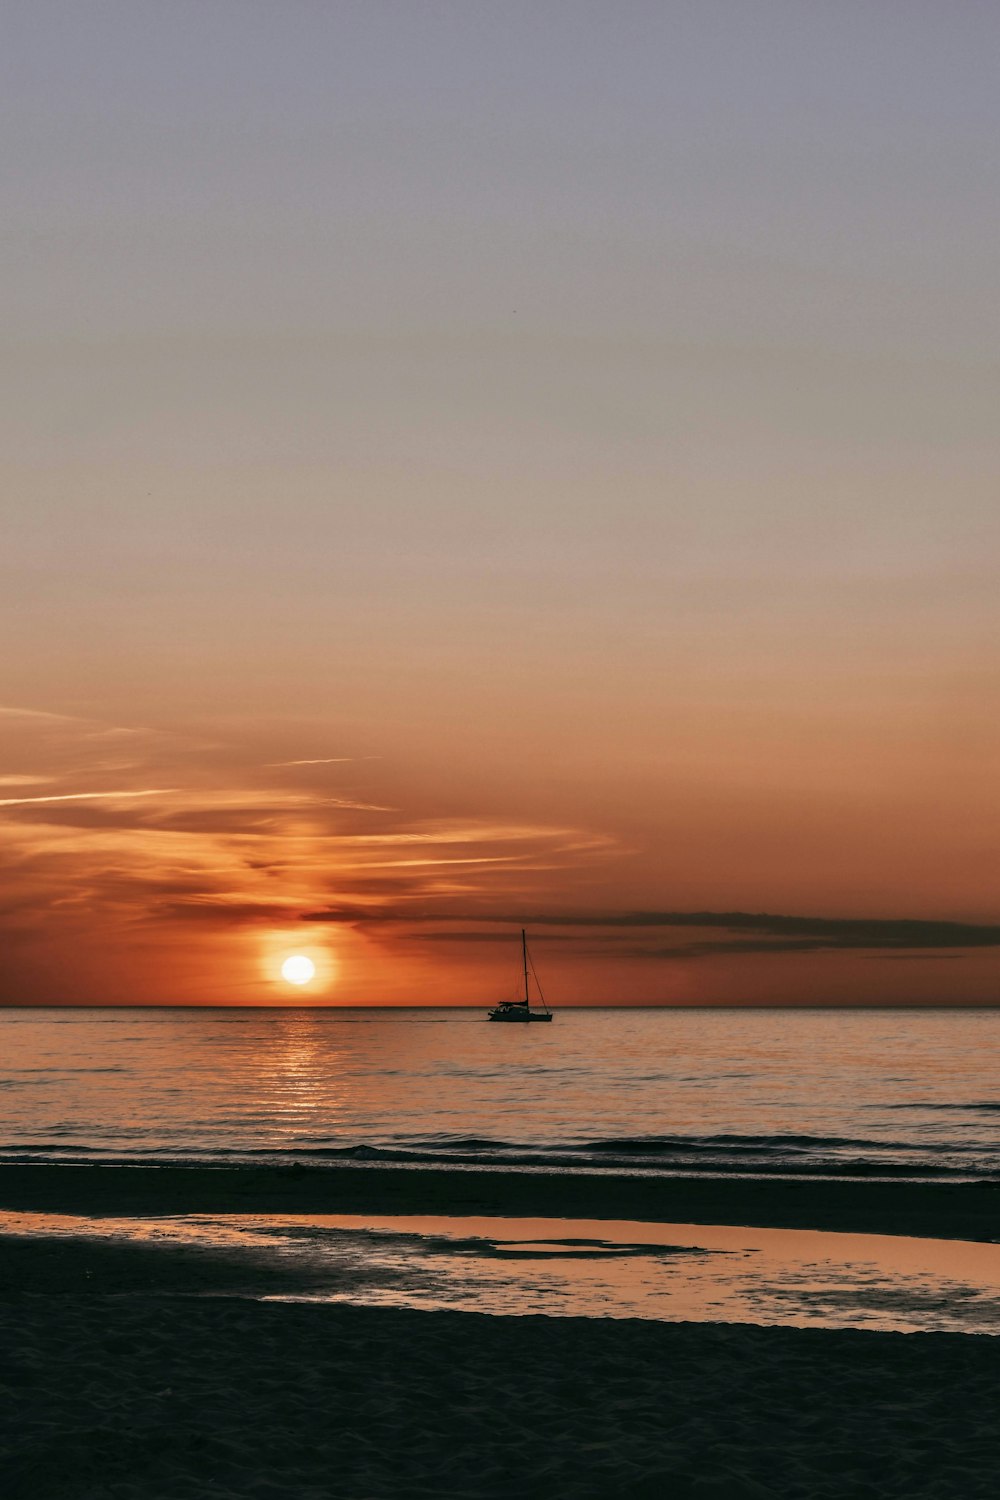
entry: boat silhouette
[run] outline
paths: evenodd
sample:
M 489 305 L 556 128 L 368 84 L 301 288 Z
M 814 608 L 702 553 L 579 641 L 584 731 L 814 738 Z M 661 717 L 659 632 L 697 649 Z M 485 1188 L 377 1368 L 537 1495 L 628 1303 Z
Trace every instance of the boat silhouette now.
M 532 962 L 529 955 L 526 939 L 526 931 L 522 928 L 521 933 L 522 965 L 524 989 L 523 999 L 504 1001 L 490 1010 L 487 1017 L 490 1022 L 521 1024 L 535 1022 L 551 1022 L 553 1018 L 552 1012 L 546 1002 Z M 541 1007 L 532 1009 L 529 984 L 529 974 L 533 977 Z

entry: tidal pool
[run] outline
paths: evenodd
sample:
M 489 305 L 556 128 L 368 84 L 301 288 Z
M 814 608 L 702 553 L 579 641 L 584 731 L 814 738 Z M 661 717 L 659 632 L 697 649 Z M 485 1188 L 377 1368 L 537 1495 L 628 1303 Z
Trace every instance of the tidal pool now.
M 598 1220 L 339 1215 L 211 1215 L 123 1218 L 0 1212 L 0 1235 L 184 1247 L 246 1267 L 237 1295 L 473 1311 L 491 1314 L 601 1317 L 988 1334 L 1000 1334 L 1000 1244 L 816 1231 Z

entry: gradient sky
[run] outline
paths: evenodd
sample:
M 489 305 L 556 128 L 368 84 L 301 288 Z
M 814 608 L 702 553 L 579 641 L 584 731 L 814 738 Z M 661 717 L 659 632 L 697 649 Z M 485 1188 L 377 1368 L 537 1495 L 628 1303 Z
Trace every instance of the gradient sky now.
M 0 1001 L 173 1003 L 488 1002 L 505 989 L 517 926 L 528 923 L 553 1003 L 997 1003 L 1000 999 L 1000 589 L 1000 152 L 1000 8 L 991 0 L 530 0 L 211 0 L 11 0 L 0 24 L 0 148 L 4 223 L 0 722 Z M 320 964 L 317 984 L 294 994 L 276 978 L 282 956 L 302 950 Z

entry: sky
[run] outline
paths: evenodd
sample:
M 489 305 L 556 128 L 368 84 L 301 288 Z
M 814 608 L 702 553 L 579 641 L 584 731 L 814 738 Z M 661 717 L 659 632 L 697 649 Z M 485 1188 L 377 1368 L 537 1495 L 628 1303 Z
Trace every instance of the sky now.
M 517 0 L 472 5 L 455 0 L 10 0 L 0 21 L 0 369 L 0 1004 L 488 1004 L 504 995 L 525 924 L 553 1004 L 994 1004 L 1000 1001 L 1000 503 L 999 8 L 990 0 Z M 301 991 L 281 981 L 282 959 L 301 952 L 318 970 Z

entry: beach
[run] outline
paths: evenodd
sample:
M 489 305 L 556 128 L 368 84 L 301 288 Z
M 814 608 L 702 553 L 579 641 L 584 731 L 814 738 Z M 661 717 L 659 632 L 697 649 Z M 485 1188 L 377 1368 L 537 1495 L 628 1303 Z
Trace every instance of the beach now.
M 996 1181 L 995 1017 L 820 1016 L 568 1013 L 539 1037 L 513 1037 L 449 1014 L 90 1012 L 6 1013 L 0 1215 L 0 1476 L 13 1500 L 404 1500 L 413 1497 L 703 1497 L 787 1500 L 971 1500 L 1000 1491 L 1000 1336 L 1000 1181 Z
M 559 1317 L 509 1317 L 272 1299 L 310 1294 L 299 1270 L 264 1256 L 255 1262 L 205 1248 L 69 1238 L 0 1240 L 0 1344 L 3 1348 L 0 1447 L 6 1494 L 86 1500 L 219 1500 L 224 1497 L 560 1496 L 809 1497 L 971 1497 L 996 1493 L 1000 1473 L 995 1391 L 1000 1369 L 1000 1340 L 988 1337 Z M 232 1169 L 45 1167 L 0 1170 L 0 1206 L 107 1212 L 149 1211 L 159 1191 L 159 1212 L 380 1207 L 439 1208 L 569 1206 L 575 1186 L 566 1178 L 350 1168 L 249 1174 Z M 718 1211 L 737 1223 L 760 1184 L 657 1183 L 651 1186 L 603 1179 L 585 1192 L 588 1206 L 707 1207 L 709 1185 Z M 857 1220 L 878 1219 L 868 1188 L 878 1185 L 882 1228 L 892 1219 L 912 1230 L 917 1207 L 901 1184 L 850 1184 Z M 996 1232 L 995 1211 L 970 1184 L 963 1209 L 957 1185 L 947 1184 L 957 1225 Z M 791 1183 L 786 1203 L 789 1218 L 808 1219 L 815 1184 Z M 946 1229 L 944 1187 L 931 1187 L 925 1214 Z M 764 1195 L 763 1211 L 780 1218 L 780 1204 Z
M 6 1495 L 65 1497 L 72 1500 L 269 1496 L 279 1497 L 526 1496 L 743 1497 L 983 1497 L 994 1494 L 1000 1474 L 995 1411 L 998 1354 L 993 1340 L 944 1335 L 910 1336 L 567 1319 L 511 1319 L 379 1309 L 267 1303 L 148 1289 L 140 1295 L 109 1291 L 97 1275 L 90 1291 L 6 1292 L 0 1304 L 3 1350 L 2 1456 Z

